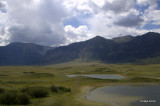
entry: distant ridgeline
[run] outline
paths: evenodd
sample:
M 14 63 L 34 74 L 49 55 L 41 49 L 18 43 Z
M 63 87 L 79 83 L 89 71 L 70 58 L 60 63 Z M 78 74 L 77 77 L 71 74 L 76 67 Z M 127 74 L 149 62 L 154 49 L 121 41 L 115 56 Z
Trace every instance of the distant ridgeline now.
M 134 37 L 132 36 L 127 36 L 119 37 L 111 39 L 106 39 L 102 37 L 98 36 L 95 37 L 86 41 L 74 43 L 67 46 L 63 46 L 55 48 L 50 47 L 46 46 L 43 46 L 31 43 L 12 43 L 6 46 L 4 46 L 0 47 L 0 65 L 40 65 L 53 64 L 67 62 L 76 60 L 81 61 L 99 61 L 107 63 L 140 63 L 147 64 L 160 63 L 160 34 L 158 33 L 150 32 L 143 35 Z

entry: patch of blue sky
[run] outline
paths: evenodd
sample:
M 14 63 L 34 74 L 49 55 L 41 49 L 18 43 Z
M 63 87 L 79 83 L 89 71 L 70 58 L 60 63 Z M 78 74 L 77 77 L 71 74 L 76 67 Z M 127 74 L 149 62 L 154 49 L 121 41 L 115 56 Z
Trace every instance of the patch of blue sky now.
M 0 9 L 1 12 L 3 13 L 7 13 L 7 10 L 5 9 Z
M 159 10 L 160 10 L 160 0 L 158 0 L 157 2 L 157 6 L 158 5 L 156 9 Z
M 82 25 L 86 25 L 88 28 L 89 26 L 87 22 L 87 19 L 91 18 L 93 16 L 90 14 L 84 14 L 82 15 L 82 14 L 77 16 L 71 17 L 63 21 L 63 25 L 66 26 L 66 25 L 70 25 L 76 28 Z
M 160 29 L 160 25 L 148 24 L 145 25 L 145 27 L 144 25 L 142 29 L 151 30 L 156 29 Z
M 141 14 L 139 15 L 144 15 L 142 14 L 146 11 L 145 10 L 149 8 L 149 4 L 145 5 L 135 5 L 135 8 L 140 11 Z
M 64 20 L 63 23 L 64 26 L 69 25 L 70 25 L 76 28 L 79 27 L 79 26 L 84 24 L 79 18 L 75 17 L 71 17 L 71 18 Z

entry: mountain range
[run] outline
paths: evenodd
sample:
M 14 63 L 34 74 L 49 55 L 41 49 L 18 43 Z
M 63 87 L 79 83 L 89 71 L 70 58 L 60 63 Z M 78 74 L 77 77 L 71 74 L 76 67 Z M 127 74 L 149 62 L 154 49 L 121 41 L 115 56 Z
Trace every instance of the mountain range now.
M 40 65 L 53 64 L 67 62 L 76 60 L 83 61 L 99 61 L 107 63 L 129 63 L 144 62 L 148 61 L 152 63 L 160 63 L 159 59 L 160 57 L 160 34 L 158 33 L 152 32 L 148 32 L 148 33 L 141 35 L 136 36 L 134 37 L 129 35 L 127 36 L 119 37 L 111 39 L 106 39 L 100 36 L 97 36 L 93 38 L 86 41 L 73 43 L 67 46 L 53 47 L 44 46 L 31 43 L 10 43 L 9 45 L 0 47 L 0 65 Z

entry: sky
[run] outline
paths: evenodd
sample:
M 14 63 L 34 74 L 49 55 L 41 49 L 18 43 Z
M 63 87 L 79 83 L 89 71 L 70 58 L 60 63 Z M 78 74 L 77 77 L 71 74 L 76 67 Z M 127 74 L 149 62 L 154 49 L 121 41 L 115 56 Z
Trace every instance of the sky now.
M 10 43 L 15 42 L 34 43 L 42 45 L 51 46 L 57 46 L 66 45 L 75 42 L 83 41 L 94 37 L 98 35 L 109 39 L 122 36 L 129 35 L 135 36 L 137 35 L 141 35 L 150 31 L 156 32 L 160 33 L 160 0 L 0 0 L 0 46 L 4 46 Z

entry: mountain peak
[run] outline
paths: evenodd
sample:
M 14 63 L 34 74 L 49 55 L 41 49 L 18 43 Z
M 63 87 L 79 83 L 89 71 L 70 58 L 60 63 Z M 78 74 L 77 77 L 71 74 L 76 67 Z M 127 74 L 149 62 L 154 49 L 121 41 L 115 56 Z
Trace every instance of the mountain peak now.
M 149 32 L 141 36 L 153 36 L 151 35 L 155 36 L 159 36 L 160 34 L 155 32 Z
M 103 40 L 107 40 L 107 39 L 101 36 L 98 35 L 93 38 L 89 40 L 99 41 Z
M 98 35 L 93 38 L 97 39 L 106 39 L 103 37 Z
M 106 38 L 102 37 L 97 35 L 97 36 L 94 37 L 88 40 L 90 42 L 98 42 L 96 43 L 101 42 L 106 42 L 108 40 Z
M 148 34 L 159 34 L 155 32 L 147 32 L 149 33 L 145 33 Z

